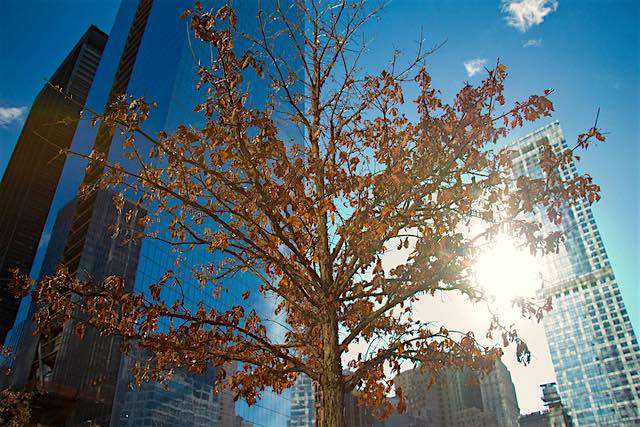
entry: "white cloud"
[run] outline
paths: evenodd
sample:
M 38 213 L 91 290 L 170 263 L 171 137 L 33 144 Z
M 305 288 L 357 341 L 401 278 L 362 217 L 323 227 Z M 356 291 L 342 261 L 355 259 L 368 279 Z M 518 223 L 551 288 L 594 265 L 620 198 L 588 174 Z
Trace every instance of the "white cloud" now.
M 13 122 L 20 121 L 22 118 L 26 110 L 26 107 L 0 107 L 0 127 L 6 126 Z
M 464 62 L 464 66 L 466 70 L 469 77 L 471 77 L 480 72 L 483 68 L 486 63 L 486 59 L 477 58 L 475 59 L 469 60 Z
M 541 24 L 547 15 L 557 10 L 559 4 L 558 0 L 503 0 L 502 7 L 502 11 L 508 15 L 505 18 L 509 26 L 515 27 L 522 32 L 526 32 L 532 26 Z
M 538 39 L 530 39 L 523 43 L 523 47 L 538 47 L 542 45 L 542 39 L 540 38 Z

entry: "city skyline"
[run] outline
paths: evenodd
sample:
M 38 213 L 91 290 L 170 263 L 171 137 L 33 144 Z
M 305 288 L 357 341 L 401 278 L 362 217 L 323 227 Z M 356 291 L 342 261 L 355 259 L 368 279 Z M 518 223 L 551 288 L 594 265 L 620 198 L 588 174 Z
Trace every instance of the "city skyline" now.
M 612 141 L 587 153 L 579 169 L 588 168 L 603 188 L 603 201 L 594 207 L 594 219 L 601 227 L 602 238 L 609 252 L 629 314 L 630 322 L 638 330 L 640 312 L 638 308 L 640 296 L 637 289 L 638 269 L 635 262 L 638 258 L 638 215 L 634 218 L 633 212 L 638 213 L 638 168 L 633 169 L 633 158 L 638 159 L 638 127 L 629 120 L 621 125 L 620 118 L 612 118 L 610 98 L 605 98 L 599 125 L 612 132 Z M 545 50 L 552 36 L 544 32 L 544 27 L 551 26 L 553 35 L 562 19 L 567 19 L 566 13 L 572 6 L 571 2 L 561 3 L 544 11 L 539 20 L 528 20 L 507 8 L 502 11 L 498 6 L 490 26 L 484 33 L 511 34 L 505 61 L 512 71 L 517 88 L 511 92 L 509 96 L 517 96 L 522 92 L 530 89 L 517 74 L 532 63 L 530 58 L 522 59 L 525 54 L 547 58 L 555 56 Z M 432 57 L 435 80 L 448 66 L 457 71 L 450 77 L 442 79 L 446 90 L 455 87 L 466 79 L 473 80 L 478 78 L 484 66 L 490 66 L 493 49 L 478 55 L 468 55 L 455 66 L 451 65 L 455 58 L 460 59 L 457 37 L 453 37 Z M 600 104 L 595 93 L 586 100 L 561 91 L 569 86 L 564 75 L 556 80 L 559 84 L 557 111 L 562 123 L 566 120 L 571 133 L 566 140 L 573 141 L 578 125 L 590 125 Z M 4 173 L 4 168 L 12 151 L 12 138 L 20 127 L 20 117 L 28 112 L 28 104 L 9 91 L 9 95 L 0 95 L 0 108 L 4 109 L 5 123 L 0 126 L 0 173 Z M 381 18 L 381 22 L 389 21 L 388 32 L 398 31 L 399 20 L 406 18 L 406 11 L 398 10 L 409 5 L 420 9 L 420 14 L 430 7 L 445 14 L 450 12 L 447 8 L 414 1 L 392 3 Z M 523 403 L 522 413 L 530 412 L 543 406 L 538 400 L 538 390 L 529 386 L 525 389 L 521 387 L 518 391 Z M 637 92 L 637 76 L 625 76 L 622 83 L 612 83 L 611 92 L 620 91 L 614 85 L 630 85 L 632 94 Z M 534 380 L 538 384 L 554 380 L 548 376 L 551 359 L 547 356 L 534 351 L 534 357 L 538 357 L 545 366 L 547 377 Z M 629 100 L 625 98 L 622 116 L 627 117 L 639 108 L 629 104 Z M 576 112 L 566 113 L 575 102 L 582 105 Z M 536 347 L 539 352 L 545 352 L 545 343 L 537 343 Z M 623 167 L 612 167 L 612 163 L 620 163 L 632 169 L 625 171 Z M 490 10 L 483 7 L 479 15 L 486 18 Z M 107 6 L 102 4 L 99 13 L 105 18 Z M 436 38 L 446 33 L 436 25 Z M 624 233 L 624 227 L 636 230 L 636 233 Z M 529 72 L 522 72 L 523 77 L 535 79 Z M 368 61 L 374 62 L 376 53 L 368 55 Z M 591 6 L 580 12 L 585 15 L 592 11 Z M 544 72 L 538 84 L 546 84 Z M 534 127 L 546 126 L 545 122 L 537 122 Z M 380 51 L 390 47 L 383 42 Z M 377 37 L 381 35 L 379 30 L 371 32 Z M 414 24 L 419 20 L 414 17 L 409 23 Z M 618 151 L 611 149 L 609 144 L 616 146 Z M 513 142 L 517 134 L 507 142 Z M 586 74 L 578 79 L 587 79 Z M 596 100 L 588 106 L 589 100 Z M 616 13 L 612 9 L 606 13 Z M 513 63 L 507 62 L 510 56 Z M 510 361 L 509 368 L 514 368 Z
M 640 18 L 640 7 L 633 1 L 621 1 L 601 6 L 596 2 L 559 1 L 555 10 L 545 13 L 540 23 L 533 23 L 525 32 L 509 24 L 510 15 L 501 8 L 500 2 L 481 2 L 473 6 L 465 1 L 436 4 L 420 0 L 391 1 L 369 32 L 377 48 L 365 56 L 365 65 L 373 70 L 378 68 L 380 58 L 399 48 L 409 57 L 422 33 L 426 46 L 445 44 L 427 60 L 435 82 L 445 96 L 451 96 L 467 80 L 474 82 L 482 77 L 479 71 L 470 77 L 463 63 L 475 59 L 485 59 L 484 66 L 489 66 L 499 58 L 507 65 L 510 75 L 506 88 L 508 98 L 517 98 L 549 88 L 554 89 L 555 118 L 561 122 L 568 140 L 573 141 L 580 132 L 592 124 L 600 107 L 599 125 L 608 133 L 607 143 L 592 147 L 583 157 L 578 169 L 588 170 L 603 190 L 603 202 L 595 204 L 593 209 L 626 300 L 637 302 L 628 308 L 635 329 L 640 328 L 640 289 L 633 284 L 640 282 L 640 226 L 637 220 L 640 215 L 640 177 L 637 164 L 640 159 L 638 116 L 640 109 L 636 101 L 639 95 L 640 65 L 634 54 L 640 47 L 637 28 L 632 24 Z M 0 117 L 0 172 L 4 171 L 25 117 L 37 92 L 88 26 L 94 24 L 108 33 L 111 28 L 120 0 L 78 2 L 71 0 L 38 3 L 39 7 L 27 17 L 18 0 L 8 0 L 0 5 L 3 17 L 16 16 L 0 28 L 0 38 L 13 41 L 0 45 L 0 51 L 8 66 L 0 70 L 3 83 L 0 92 L 0 107 L 4 112 Z M 56 44 L 48 47 L 18 24 L 26 19 L 30 19 L 49 33 Z M 513 132 L 513 138 L 527 134 L 545 123 L 535 123 Z M 615 26 L 583 33 L 584 25 L 595 29 L 600 21 L 620 23 Z M 38 52 L 38 67 L 34 66 L 33 59 L 20 55 L 25 50 Z M 63 8 L 68 12 L 64 16 L 55 12 Z M 545 63 L 544 73 L 540 73 L 539 63 Z

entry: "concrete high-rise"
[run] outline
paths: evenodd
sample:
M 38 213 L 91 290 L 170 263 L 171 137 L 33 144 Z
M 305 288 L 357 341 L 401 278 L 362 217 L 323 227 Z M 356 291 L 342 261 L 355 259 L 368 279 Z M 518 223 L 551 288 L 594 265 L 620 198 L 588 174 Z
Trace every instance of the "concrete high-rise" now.
M 520 427 L 550 427 L 549 413 L 545 411 L 537 411 L 532 413 L 529 413 L 520 417 L 518 421 Z
M 13 297 L 7 287 L 11 269 L 17 269 L 28 274 L 31 269 L 66 157 L 60 151 L 69 148 L 77 126 L 81 111 L 85 103 L 107 40 L 107 35 L 93 25 L 84 34 L 37 96 L 32 106 L 0 184 L 0 345 L 4 341 L 15 320 L 20 300 Z
M 407 412 L 426 421 L 431 426 L 449 427 L 476 426 L 497 426 L 516 427 L 519 414 L 519 409 L 514 388 L 508 368 L 500 360 L 489 374 L 479 377 L 471 371 L 446 368 L 432 380 L 430 372 L 426 370 L 421 372 L 419 367 L 400 373 L 394 380 L 397 386 L 402 387 L 407 403 Z
M 576 426 L 630 426 L 640 424 L 640 349 L 588 200 L 582 200 L 562 212 L 562 223 L 558 226 L 550 224 L 543 212 L 537 214 L 546 232 L 559 231 L 563 233 L 564 240 L 558 253 L 545 257 L 544 284 L 540 292 L 542 298 L 552 298 L 553 309 L 544 317 L 543 322 L 561 399 Z M 541 178 L 543 173 L 539 165 L 539 147 L 542 142 L 548 143 L 556 153 L 568 148 L 559 123 L 553 122 L 520 139 L 511 145 L 514 175 Z M 576 165 L 572 162 L 559 171 L 563 179 L 571 179 L 577 175 Z
M 344 395 L 343 406 L 346 427 L 421 427 L 434 426 L 431 422 L 408 413 L 400 414 L 394 411 L 386 419 L 382 420 L 369 408 L 358 403 L 358 391 L 353 391 Z M 317 385 L 307 376 L 303 374 L 298 377 L 291 394 L 291 416 L 289 422 L 289 427 L 314 427 L 320 424 L 322 410 L 315 398 L 318 392 Z M 390 403 L 397 405 L 395 396 Z
M 499 426 L 504 426 L 515 427 L 520 414 L 514 385 L 509 371 L 502 362 L 498 362 L 492 371 L 480 380 L 480 386 L 484 410 L 494 415 Z
M 406 400 L 407 413 L 417 416 L 429 421 L 436 427 L 441 427 L 445 425 L 445 404 L 444 400 L 445 388 L 445 382 L 435 380 L 432 384 L 431 375 L 428 371 L 421 372 L 419 368 L 415 368 L 402 372 L 394 378 L 395 385 L 401 387 Z

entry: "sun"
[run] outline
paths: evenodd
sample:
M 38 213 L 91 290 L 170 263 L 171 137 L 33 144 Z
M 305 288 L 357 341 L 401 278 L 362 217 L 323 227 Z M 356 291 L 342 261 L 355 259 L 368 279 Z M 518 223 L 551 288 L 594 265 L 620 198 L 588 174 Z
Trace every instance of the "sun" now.
M 514 239 L 505 234 L 500 234 L 485 245 L 474 263 L 473 270 L 477 285 L 494 298 L 498 304 L 509 304 L 514 298 L 523 297 L 534 297 L 541 283 L 541 260 L 535 256 L 526 248 L 519 247 Z

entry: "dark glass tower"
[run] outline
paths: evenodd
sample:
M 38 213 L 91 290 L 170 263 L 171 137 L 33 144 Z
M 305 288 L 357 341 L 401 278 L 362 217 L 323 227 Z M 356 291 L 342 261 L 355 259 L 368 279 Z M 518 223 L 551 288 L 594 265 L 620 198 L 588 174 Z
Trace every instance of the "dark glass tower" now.
M 78 42 L 51 78 L 50 83 L 45 85 L 34 101 L 0 185 L 0 343 L 4 341 L 7 333 L 13 324 L 20 301 L 12 297 L 6 286 L 12 269 L 17 268 L 26 273 L 30 271 L 64 164 L 64 159 L 59 150 L 69 148 L 76 129 L 80 112 L 84 105 L 107 40 L 107 35 L 92 25 Z

